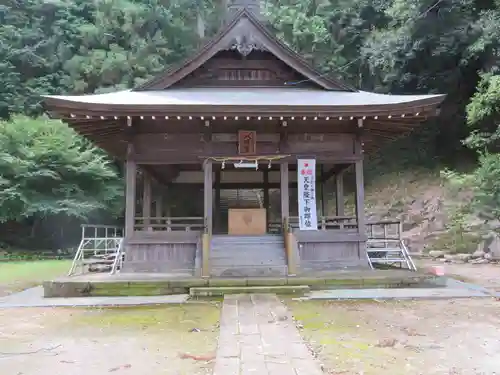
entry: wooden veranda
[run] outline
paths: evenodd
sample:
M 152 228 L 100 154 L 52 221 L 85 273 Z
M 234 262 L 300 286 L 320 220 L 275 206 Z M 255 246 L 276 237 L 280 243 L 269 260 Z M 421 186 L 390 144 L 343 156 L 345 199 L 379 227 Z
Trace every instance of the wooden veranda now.
M 427 118 L 436 114 L 444 95 L 386 95 L 359 91 L 349 85 L 320 73 L 270 33 L 254 0 L 230 5 L 229 18 L 219 33 L 191 58 L 154 79 L 132 90 L 96 95 L 68 96 L 45 96 L 46 109 L 126 165 L 125 261 L 122 268 L 128 272 L 189 272 L 204 276 L 252 276 L 282 274 L 292 275 L 310 271 L 369 267 L 366 244 L 367 236 L 364 207 L 363 159 L 366 154 L 374 152 L 385 143 L 410 131 Z M 305 198 L 296 194 L 301 171 L 297 164 L 305 160 L 314 161 L 314 215 L 298 210 L 298 202 Z M 344 209 L 344 172 L 352 167 L 355 177 L 355 216 L 347 215 Z M 336 181 L 336 214 L 332 217 L 323 212 L 320 193 L 330 177 Z M 307 230 L 297 222 L 300 216 L 317 218 Z

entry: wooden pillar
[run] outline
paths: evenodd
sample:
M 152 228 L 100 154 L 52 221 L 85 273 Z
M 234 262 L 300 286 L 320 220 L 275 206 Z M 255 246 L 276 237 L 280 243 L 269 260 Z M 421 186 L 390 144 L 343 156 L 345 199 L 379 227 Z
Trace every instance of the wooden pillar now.
M 142 213 L 144 226 L 145 230 L 153 230 L 150 226 L 151 222 L 151 217 L 152 195 L 152 185 L 151 176 L 143 170 L 143 190 Z
M 289 175 L 288 164 L 289 163 L 285 162 L 280 164 L 280 180 L 281 202 L 281 214 L 282 224 L 289 216 Z
M 363 160 L 363 156 L 361 134 L 363 126 L 363 120 L 358 118 L 358 132 L 355 141 L 355 152 L 360 158 L 355 164 L 356 186 L 356 212 L 358 227 L 358 231 L 360 235 L 365 236 L 366 234 L 365 216 L 364 199 L 364 181 Z
M 213 185 L 212 160 L 206 160 L 203 165 L 204 169 L 204 212 L 205 230 L 202 239 L 202 277 L 210 277 L 210 250 L 211 246 L 212 224 L 212 214 L 213 198 L 212 191 Z
M 221 212 L 220 208 L 221 194 L 221 171 L 222 170 L 218 169 L 215 172 L 215 182 L 214 186 L 215 190 L 215 204 L 213 210 L 214 208 L 214 229 L 216 232 L 220 231 L 221 225 Z
M 356 213 L 358 225 L 359 233 L 363 235 L 367 234 L 366 233 L 365 224 L 364 199 L 364 185 L 363 166 L 363 162 L 364 161 L 360 160 L 355 163 L 356 185 Z
M 284 163 L 280 164 L 280 175 L 281 203 L 281 207 L 282 225 L 288 223 L 289 213 L 289 172 L 288 163 Z M 287 228 L 283 226 L 284 233 L 283 234 L 284 238 L 285 250 L 287 261 L 288 272 L 288 276 L 292 276 L 296 275 L 297 261 L 295 251 L 294 243 L 296 243 L 293 233 L 289 232 Z
M 336 215 L 339 216 L 345 216 L 344 200 L 344 171 L 341 171 L 335 175 L 336 195 Z
M 319 165 L 320 178 L 317 179 L 318 185 L 317 190 L 319 186 L 320 191 L 321 209 L 321 216 L 324 217 L 325 215 L 325 210 L 324 191 L 324 184 L 325 182 L 323 178 L 324 176 L 324 169 L 322 164 Z
M 127 153 L 126 165 L 125 169 L 126 177 L 126 191 L 125 214 L 125 236 L 129 239 L 131 237 L 134 231 L 135 219 L 136 191 L 136 186 L 137 166 L 135 161 L 133 158 L 133 145 L 129 142 Z
M 213 222 L 212 218 L 213 214 L 213 165 L 211 160 L 207 160 L 204 165 L 204 214 L 206 225 L 206 229 L 207 233 L 212 234 L 212 226 Z
M 163 213 L 163 195 L 161 190 L 159 190 L 156 195 L 155 204 L 155 210 L 156 224 L 159 225 L 163 224 L 163 219 L 162 221 Z M 164 230 L 163 226 L 160 226 L 160 230 Z
M 264 207 L 266 211 L 266 231 L 269 232 L 269 216 L 270 212 L 269 201 L 269 169 L 267 169 L 263 171 L 263 184 L 264 194 L 263 198 L 264 202 Z

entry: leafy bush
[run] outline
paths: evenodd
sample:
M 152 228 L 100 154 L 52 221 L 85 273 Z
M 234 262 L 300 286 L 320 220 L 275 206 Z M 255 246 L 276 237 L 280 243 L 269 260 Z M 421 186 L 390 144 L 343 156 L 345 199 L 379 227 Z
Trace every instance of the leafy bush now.
M 464 141 L 465 145 L 471 149 L 476 151 L 478 155 L 478 167 L 470 173 L 460 173 L 447 170 L 444 173 L 451 185 L 458 191 L 467 191 L 471 194 L 467 203 L 469 209 L 478 215 L 488 220 L 500 220 L 500 155 L 498 151 L 498 141 L 500 137 L 500 130 L 498 124 L 500 120 L 500 75 L 484 74 L 477 90 L 467 107 L 467 119 L 469 126 L 476 128 Z
M 25 218 L 60 215 L 84 218 L 95 210 L 112 210 L 117 213 L 121 207 L 120 199 L 123 194 L 123 186 L 116 171 L 104 154 L 62 123 L 44 118 L 33 119 L 18 115 L 11 121 L 0 122 L 0 222 L 19 221 Z
M 90 217 L 115 216 L 122 212 L 123 182 L 118 172 L 104 153 L 79 136 L 63 123 L 42 117 L 35 119 L 17 115 L 10 121 L 0 121 L 0 240 L 8 247 L 39 248 L 60 248 L 73 245 L 79 234 L 78 224 Z

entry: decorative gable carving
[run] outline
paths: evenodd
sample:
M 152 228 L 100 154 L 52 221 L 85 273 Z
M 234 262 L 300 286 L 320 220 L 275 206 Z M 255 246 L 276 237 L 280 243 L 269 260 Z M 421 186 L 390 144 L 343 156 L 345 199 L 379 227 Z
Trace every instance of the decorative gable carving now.
M 259 41 L 255 40 L 252 35 L 237 35 L 231 43 L 229 49 L 238 51 L 242 56 L 248 56 L 251 52 L 255 50 L 262 51 L 266 51 L 266 48 Z
M 208 61 L 181 81 L 176 84 L 176 86 L 188 87 L 205 86 L 260 86 L 281 87 L 290 82 L 300 81 L 305 78 L 298 74 L 283 63 L 275 58 L 269 53 L 266 52 L 254 53 L 250 56 L 241 57 L 240 52 L 226 52 L 224 57 L 215 57 Z

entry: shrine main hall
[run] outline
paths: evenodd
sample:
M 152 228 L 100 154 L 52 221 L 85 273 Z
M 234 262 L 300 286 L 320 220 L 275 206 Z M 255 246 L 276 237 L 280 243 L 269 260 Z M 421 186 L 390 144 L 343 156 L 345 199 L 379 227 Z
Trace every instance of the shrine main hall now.
M 51 116 L 60 119 L 124 165 L 126 174 L 125 217 L 121 272 L 134 273 L 181 273 L 204 277 L 298 275 L 307 273 L 351 269 L 371 269 L 371 263 L 367 253 L 368 224 L 365 219 L 363 160 L 383 145 L 410 132 L 428 118 L 436 115 L 445 95 L 389 95 L 360 91 L 341 81 L 319 72 L 272 34 L 255 0 L 238 0 L 228 6 L 226 21 L 217 35 L 187 60 L 134 89 L 102 94 L 44 97 L 45 108 Z M 326 187 L 329 181 L 335 181 L 333 210 L 329 208 Z M 348 187 L 343 178 L 347 170 L 354 178 L 355 183 L 349 186 L 353 201 L 346 199 Z

